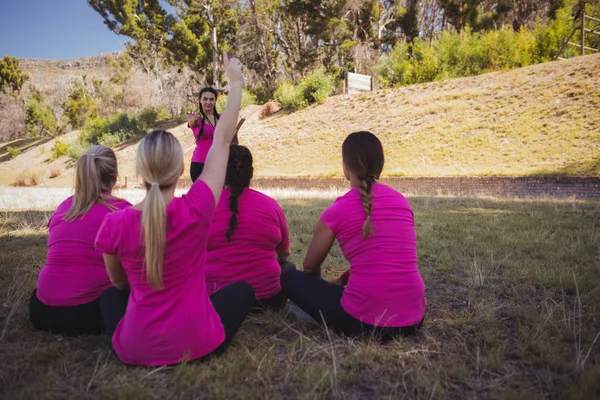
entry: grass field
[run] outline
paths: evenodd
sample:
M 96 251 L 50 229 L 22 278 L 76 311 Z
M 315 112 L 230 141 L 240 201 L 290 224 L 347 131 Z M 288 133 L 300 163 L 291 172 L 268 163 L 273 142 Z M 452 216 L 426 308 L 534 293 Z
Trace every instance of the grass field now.
M 31 208 L 0 212 L 0 313 L 0 399 L 116 398 L 121 399 L 221 399 L 331 398 L 336 399 L 486 399 L 525 398 L 596 399 L 600 390 L 600 212 L 599 202 L 536 200 L 501 200 L 480 198 L 410 197 L 417 225 L 419 265 L 426 284 L 428 307 L 424 328 L 418 336 L 384 345 L 375 342 L 344 339 L 323 330 L 303 324 L 285 313 L 249 317 L 224 356 L 205 363 L 159 368 L 135 368 L 122 365 L 110 349 L 108 336 L 68 338 L 33 331 L 27 319 L 27 300 L 45 259 L 47 235 L 45 224 L 54 205 L 52 196 L 37 204 L 35 194 L 19 193 L 7 193 Z M 293 249 L 292 262 L 301 263 L 319 213 L 334 199 L 302 193 L 279 192 L 280 200 L 289 221 Z M 343 270 L 346 265 L 337 246 L 324 264 L 327 271 Z M 123 193 L 133 200 L 139 193 Z M 6 202 L 0 209 L 12 209 Z

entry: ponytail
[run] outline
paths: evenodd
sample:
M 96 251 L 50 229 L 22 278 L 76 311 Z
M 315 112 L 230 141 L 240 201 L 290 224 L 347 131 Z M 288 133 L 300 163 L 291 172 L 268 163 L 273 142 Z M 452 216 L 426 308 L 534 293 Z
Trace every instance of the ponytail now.
M 109 199 L 118 199 L 109 195 L 103 194 L 103 192 L 109 192 L 116 181 L 117 173 L 117 161 L 114 152 L 109 147 L 97 145 L 92 147 L 80 157 L 76 164 L 75 191 L 72 204 L 68 211 L 63 216 L 64 221 L 71 221 L 82 215 L 86 214 L 95 204 L 99 203 L 104 205 L 112 211 L 117 209 L 105 201 Z
M 371 236 L 373 230 L 371 218 L 372 210 L 372 189 L 374 181 L 374 177 L 368 177 L 365 179 L 360 181 L 359 192 L 362 203 L 366 216 L 362 229 L 363 231 L 363 237 L 367 238 Z
M 231 235 L 237 227 L 238 221 L 238 201 L 245 188 L 250 187 L 250 182 L 253 176 L 253 161 L 251 153 L 249 149 L 243 146 L 232 144 L 230 148 L 229 156 L 225 180 L 225 184 L 229 186 L 231 190 L 229 201 L 229 208 L 232 213 L 229 223 L 229 228 L 226 234 L 227 241 L 232 241 Z
M 229 208 L 232 213 L 229 223 L 229 228 L 226 234 L 226 238 L 231 242 L 231 235 L 237 227 L 237 223 L 238 221 L 237 217 L 238 209 L 238 198 L 242 193 L 245 187 L 241 186 L 231 186 L 231 193 L 229 199 Z
M 149 186 L 144 203 L 142 214 L 142 226 L 144 234 L 145 252 L 145 259 L 147 279 L 151 287 L 157 290 L 162 289 L 163 285 L 163 266 L 164 252 L 166 241 L 166 206 L 161 191 L 160 185 L 156 182 L 152 182 Z

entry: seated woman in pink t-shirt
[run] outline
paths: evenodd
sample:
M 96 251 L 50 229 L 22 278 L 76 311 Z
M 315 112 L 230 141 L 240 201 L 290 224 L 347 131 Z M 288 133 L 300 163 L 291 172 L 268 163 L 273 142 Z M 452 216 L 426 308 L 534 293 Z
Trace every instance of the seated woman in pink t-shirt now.
M 107 215 L 96 238 L 96 248 L 103 253 L 109 276 L 116 287 L 105 292 L 100 301 L 100 307 L 107 331 L 111 334 L 113 347 L 120 360 L 127 364 L 149 366 L 168 365 L 202 358 L 211 354 L 220 354 L 228 347 L 249 311 L 254 299 L 254 291 L 249 283 L 241 282 L 230 284 L 209 298 L 205 281 L 206 245 L 215 207 L 223 189 L 229 149 L 240 107 L 243 83 L 242 66 L 239 60 L 233 58 L 228 65 L 227 72 L 231 85 L 228 101 L 207 156 L 207 164 L 199 178 L 181 198 L 174 197 L 176 185 L 184 170 L 183 151 L 179 142 L 170 132 L 152 131 L 141 140 L 137 153 L 136 168 L 146 187 L 147 193 L 142 202 L 130 208 Z
M 61 203 L 49 221 L 48 252 L 46 262 L 40 273 L 36 288 L 31 295 L 30 304 L 30 319 L 36 329 L 68 334 L 99 334 L 104 330 L 98 300 L 102 293 L 112 285 L 106 271 L 101 253 L 94 248 L 94 240 L 105 215 L 114 211 L 131 205 L 127 201 L 111 196 L 111 191 L 117 179 L 117 160 L 113 151 L 106 146 L 93 146 L 81 156 L 76 165 L 76 174 L 75 194 Z
M 350 134 L 343 143 L 342 150 L 344 173 L 351 185 L 351 190 L 339 198 L 321 214 L 304 261 L 304 272 L 289 269 L 284 272 L 281 279 L 283 291 L 289 299 L 319 323 L 324 323 L 335 331 L 350 336 L 376 335 L 383 340 L 414 334 L 421 326 L 426 306 L 423 281 L 417 265 L 416 238 L 413 213 L 407 200 L 402 194 L 387 186 L 376 182 L 384 166 L 384 156 L 381 142 L 374 134 L 362 131 Z M 321 266 L 337 238 L 344 256 L 351 266 L 346 288 L 340 279 L 330 283 L 320 278 Z
M 285 216 L 279 204 L 273 199 L 249 187 L 253 174 L 252 155 L 245 146 L 231 145 L 225 181 L 226 186 L 218 203 L 209 233 L 206 267 L 206 283 L 210 295 L 229 284 L 240 280 L 250 283 L 254 288 L 256 301 L 252 309 L 259 311 L 265 308 L 276 310 L 282 308 L 287 301 L 281 290 L 280 279 L 281 269 L 280 264 L 285 263 L 290 253 L 290 244 L 288 228 Z

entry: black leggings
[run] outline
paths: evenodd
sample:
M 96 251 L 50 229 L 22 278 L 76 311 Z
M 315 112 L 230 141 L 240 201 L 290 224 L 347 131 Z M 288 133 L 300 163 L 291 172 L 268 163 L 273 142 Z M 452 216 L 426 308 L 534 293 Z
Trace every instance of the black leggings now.
M 324 323 L 336 333 L 354 337 L 364 337 L 375 336 L 384 341 L 388 341 L 398 336 L 409 336 L 415 334 L 420 328 L 423 321 L 411 326 L 403 327 L 378 327 L 364 323 L 348 314 L 341 305 L 341 299 L 344 288 L 326 281 L 314 275 L 295 270 L 284 272 L 281 278 L 282 290 L 288 298 L 320 324 Z
M 190 175 L 192 182 L 195 182 L 201 174 L 203 170 L 205 163 L 191 162 L 190 169 Z
M 254 302 L 254 291 L 251 285 L 245 282 L 237 282 L 227 286 L 213 294 L 211 297 L 212 304 L 220 318 L 225 330 L 225 341 L 210 355 L 222 355 L 231 343 L 235 335 L 241 326 L 249 311 Z M 119 323 L 126 311 L 129 295 L 129 291 L 122 291 L 116 288 L 111 288 L 104 292 L 100 299 L 100 308 L 107 332 L 112 337 Z
M 49 331 L 55 333 L 60 333 L 68 335 L 101 334 L 104 330 L 104 327 L 100 311 L 98 298 L 91 302 L 75 306 L 62 307 L 60 306 L 49 306 L 41 302 L 37 297 L 37 289 L 34 289 L 30 297 L 29 312 L 29 317 L 36 330 Z
M 258 300 L 258 299 L 255 300 L 250 312 L 254 314 L 262 312 L 266 310 L 273 311 L 275 312 L 281 310 L 285 306 L 287 302 L 287 298 L 281 289 L 276 295 L 268 298 Z

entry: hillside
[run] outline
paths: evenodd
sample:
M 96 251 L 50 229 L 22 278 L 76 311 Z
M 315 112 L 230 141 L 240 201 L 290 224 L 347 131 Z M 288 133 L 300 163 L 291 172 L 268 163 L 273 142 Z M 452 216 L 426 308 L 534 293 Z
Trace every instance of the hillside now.
M 600 54 L 472 77 L 377 91 L 372 93 L 331 97 L 324 103 L 293 113 L 280 112 L 259 122 L 255 106 L 245 111 L 250 117 L 240 131 L 240 142 L 250 148 L 254 154 L 256 177 L 341 176 L 341 143 L 348 133 L 358 130 L 369 130 L 377 134 L 383 142 L 386 155 L 385 174 L 391 176 L 493 176 L 566 175 L 600 176 Z M 0 145 L 0 184 L 9 185 L 24 171 L 36 172 L 44 176 L 42 185 L 53 186 L 69 185 L 72 181 L 69 164 L 62 159 L 51 163 L 47 160 L 53 140 L 29 148 L 14 159 L 9 160 L 5 144 Z M 136 143 L 117 148 L 121 176 L 134 176 Z M 193 139 L 184 124 L 170 130 L 179 137 L 186 152 L 186 164 L 191 156 Z M 62 175 L 53 179 L 46 178 L 51 168 L 64 168 Z M 73 139 L 77 136 L 72 133 L 66 137 Z

